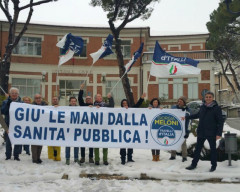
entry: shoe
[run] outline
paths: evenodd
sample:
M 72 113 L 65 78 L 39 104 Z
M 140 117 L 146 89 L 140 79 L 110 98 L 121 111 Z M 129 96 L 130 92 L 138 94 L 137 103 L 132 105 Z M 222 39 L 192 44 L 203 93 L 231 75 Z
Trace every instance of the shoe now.
M 184 157 L 183 159 L 182 157 L 182 162 L 188 161 L 186 160 L 188 159 Z
M 168 159 L 171 160 L 175 160 L 176 158 L 177 157 L 172 157 L 172 156 Z
M 152 155 L 153 158 L 152 161 L 156 161 L 156 155 Z
M 98 160 L 97 162 L 96 160 L 95 165 L 100 165 Z
M 30 152 L 26 152 L 27 155 L 30 155 Z
M 40 159 L 37 160 L 41 165 L 42 161 L 41 159 Z
M 80 161 L 78 159 L 74 159 L 75 164 L 76 163 Z
M 155 158 L 156 161 L 160 161 L 160 155 L 156 155 L 156 160 Z
M 213 172 L 216 170 L 216 166 L 212 166 L 210 170 L 208 171 Z
M 70 159 L 66 159 L 66 165 L 70 165 Z
M 107 165 L 105 166 L 109 165 L 108 161 L 104 161 L 104 165 Z
M 89 163 L 94 163 L 94 162 L 93 158 L 89 158 Z
M 128 162 L 136 162 L 132 159 L 128 159 Z
M 8 160 L 12 158 L 10 157 L 6 157 L 5 161 L 6 160 Z
M 20 161 L 19 157 L 14 157 L 14 160 Z
M 81 158 L 80 163 L 84 163 L 85 162 L 85 158 L 83 158 L 85 157 Z
M 122 160 L 121 163 L 123 165 L 125 165 L 125 161 Z
M 33 163 L 40 164 L 40 163 L 41 162 L 37 161 L 32 160 Z
M 189 166 L 185 168 L 188 170 L 192 170 L 196 168 L 197 167 L 192 165 L 192 164 Z

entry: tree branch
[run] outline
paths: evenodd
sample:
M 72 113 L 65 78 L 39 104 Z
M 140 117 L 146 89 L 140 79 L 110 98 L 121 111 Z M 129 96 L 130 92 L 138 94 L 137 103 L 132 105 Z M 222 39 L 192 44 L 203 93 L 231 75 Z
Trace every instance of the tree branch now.
M 48 3 L 52 1 L 57 1 L 55 0 L 44 0 L 30 4 L 28 4 L 22 7 L 20 7 L 20 11 L 28 8 L 31 7 L 46 3 Z
M 9 12 L 8 8 L 8 4 L 6 7 L 6 3 L 8 3 L 4 1 L 5 7 L 3 6 L 2 1 L 2 0 L 0 2 L 0 7 L 4 13 L 9 23 L 13 22 L 12 21 L 12 17 Z

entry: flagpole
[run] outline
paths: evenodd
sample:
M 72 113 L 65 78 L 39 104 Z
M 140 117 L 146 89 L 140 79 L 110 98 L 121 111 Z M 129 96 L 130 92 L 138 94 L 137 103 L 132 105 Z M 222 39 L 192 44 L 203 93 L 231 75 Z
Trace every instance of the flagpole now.
M 126 71 L 121 78 L 119 80 L 113 87 L 110 92 L 111 93 L 116 86 L 124 76 L 126 73 Z
M 58 65 L 57 71 L 56 82 L 56 95 L 54 96 L 57 96 L 57 92 L 58 80 L 59 70 L 60 66 Z M 58 95 L 58 97 L 59 97 L 59 96 Z
M 7 94 L 1 86 L 0 87 L 4 94 Z
M 146 91 L 148 90 L 148 86 L 150 78 L 150 71 L 149 74 L 147 84 L 145 93 L 149 93 Z
M 90 73 L 92 68 L 94 64 L 95 63 L 93 63 L 87 73 L 86 78 L 84 82 L 84 84 L 86 84 L 87 78 L 89 74 Z

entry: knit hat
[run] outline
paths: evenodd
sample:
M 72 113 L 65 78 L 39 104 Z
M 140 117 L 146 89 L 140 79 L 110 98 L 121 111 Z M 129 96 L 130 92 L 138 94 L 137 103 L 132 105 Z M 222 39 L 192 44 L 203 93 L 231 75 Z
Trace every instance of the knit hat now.
M 178 100 L 182 100 L 186 106 L 187 100 L 188 99 L 184 96 L 181 96 L 181 98 L 180 96 Z

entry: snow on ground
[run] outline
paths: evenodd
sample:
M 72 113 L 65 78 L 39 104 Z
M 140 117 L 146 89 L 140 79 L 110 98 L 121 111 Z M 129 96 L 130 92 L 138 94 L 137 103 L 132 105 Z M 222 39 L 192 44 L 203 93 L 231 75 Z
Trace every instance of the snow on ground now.
M 78 191 L 102 191 L 106 192 L 111 191 L 160 191 L 199 192 L 204 190 L 208 192 L 214 191 L 225 191 L 227 190 L 232 192 L 239 191 L 240 187 L 240 160 L 236 161 L 232 161 L 232 167 L 227 166 L 229 161 L 219 162 L 217 169 L 214 173 L 209 173 L 210 165 L 210 161 L 200 161 L 196 170 L 189 171 L 184 168 L 192 163 L 189 157 L 187 162 L 181 163 L 181 156 L 177 156 L 177 160 L 169 161 L 170 154 L 165 151 L 161 151 L 160 162 L 152 162 L 151 150 L 134 150 L 133 157 L 136 163 L 127 163 L 125 166 L 120 164 L 120 160 L 119 149 L 109 149 L 109 166 L 104 165 L 96 166 L 87 162 L 81 166 L 73 162 L 72 156 L 70 166 L 65 165 L 65 150 L 63 147 L 61 153 L 62 161 L 58 162 L 47 159 L 47 146 L 43 147 L 42 156 L 43 163 L 41 165 L 33 164 L 31 160 L 31 156 L 26 155 L 24 151 L 20 156 L 21 161 L 19 162 L 12 160 L 5 161 L 5 146 L 0 144 L 0 191 L 32 191 L 72 191 L 70 192 Z M 96 174 L 104 173 L 109 174 L 118 174 L 126 176 L 131 180 L 98 180 L 78 177 L 81 173 Z M 160 181 L 148 180 L 139 180 L 141 172 L 152 178 L 161 179 Z M 209 179 L 211 178 L 220 178 L 223 183 L 196 182 Z M 225 124 L 224 131 L 238 132 Z M 195 139 L 191 134 L 187 143 L 193 143 Z M 69 174 L 69 180 L 60 179 L 65 174 Z M 72 148 L 71 155 L 73 156 L 73 150 Z M 2 143 L 2 138 L 0 138 L 0 143 Z

